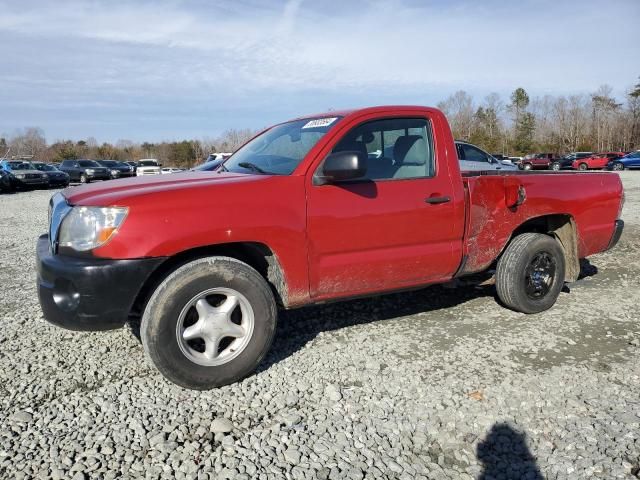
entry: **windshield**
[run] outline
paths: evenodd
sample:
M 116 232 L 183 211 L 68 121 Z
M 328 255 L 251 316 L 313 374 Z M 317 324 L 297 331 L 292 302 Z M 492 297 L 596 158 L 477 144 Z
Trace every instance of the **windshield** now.
M 264 132 L 249 142 L 239 150 L 223 164 L 222 170 L 241 173 L 290 175 L 306 155 L 324 135 L 341 117 L 321 118 L 297 120 L 278 125 Z
M 621 158 L 640 158 L 640 151 L 635 151 L 637 152 L 632 152 L 628 154 Z
M 82 160 L 78 162 L 78 163 L 80 167 L 100 167 L 101 165 L 95 161 L 89 160 Z
M 33 166 L 29 163 L 25 162 L 9 162 L 9 164 L 12 170 L 34 170 Z
M 54 167 L 46 164 L 40 163 L 36 163 L 32 164 L 35 168 L 36 169 L 40 171 L 54 171 L 58 170 Z
M 105 160 L 98 162 L 104 166 L 110 167 L 114 167 L 118 166 L 118 162 L 115 161 Z
M 145 167 L 154 167 L 158 166 L 158 163 L 155 161 L 140 161 L 138 164 L 138 166 Z

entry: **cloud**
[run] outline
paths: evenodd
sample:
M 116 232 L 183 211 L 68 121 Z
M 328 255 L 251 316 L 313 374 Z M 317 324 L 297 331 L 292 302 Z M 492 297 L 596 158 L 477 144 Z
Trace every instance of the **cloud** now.
M 82 124 L 81 117 L 102 115 L 111 126 L 114 118 L 133 120 L 152 115 L 169 122 L 172 112 L 209 107 L 215 116 L 217 111 L 253 112 L 254 120 L 289 109 L 295 114 L 326 107 L 394 100 L 421 103 L 462 88 L 482 95 L 494 91 L 505 93 L 520 85 L 535 94 L 588 92 L 607 82 L 620 94 L 638 78 L 637 66 L 628 59 L 640 58 L 639 43 L 631 41 L 640 7 L 635 0 L 617 2 L 528 0 L 521 2 L 368 0 L 318 2 L 291 0 L 281 3 L 253 0 L 235 1 L 174 0 L 130 2 L 114 0 L 47 2 L 0 2 L 0 56 L 3 60 L 0 82 L 0 106 L 5 114 L 0 121 L 0 131 L 8 129 L 7 122 L 29 121 L 39 125 L 44 112 L 59 111 L 59 125 L 68 125 L 68 132 Z M 227 118 L 209 121 L 221 125 Z M 298 103 L 286 108 L 292 98 Z M 605 24 L 607 35 L 599 35 Z

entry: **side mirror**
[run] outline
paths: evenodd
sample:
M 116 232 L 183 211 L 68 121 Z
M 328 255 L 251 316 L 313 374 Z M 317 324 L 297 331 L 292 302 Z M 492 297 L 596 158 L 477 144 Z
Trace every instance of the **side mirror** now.
M 367 168 L 367 156 L 361 152 L 355 151 L 344 151 L 331 154 L 327 156 L 322 166 L 322 174 L 317 174 L 314 178 L 314 185 L 320 185 L 331 183 L 336 183 L 361 178 L 366 174 Z

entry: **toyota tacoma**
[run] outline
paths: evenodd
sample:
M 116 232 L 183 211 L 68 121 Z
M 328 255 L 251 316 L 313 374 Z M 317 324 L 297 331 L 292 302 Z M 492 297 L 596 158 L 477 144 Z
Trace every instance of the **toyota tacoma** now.
M 445 116 L 437 108 L 389 106 L 313 115 L 278 124 L 259 133 L 214 171 L 195 171 L 70 188 L 51 197 L 49 231 L 38 240 L 38 291 L 44 315 L 49 322 L 72 330 L 100 330 L 122 327 L 130 317 L 141 316 L 140 337 L 149 359 L 167 379 L 186 388 L 207 389 L 235 382 L 253 372 L 269 348 L 276 329 L 278 310 L 416 288 L 482 272 L 494 272 L 497 295 L 505 307 L 531 315 L 552 308 L 565 283 L 578 279 L 581 259 L 613 247 L 622 233 L 623 188 L 617 173 L 542 173 L 501 170 L 461 172 L 453 138 Z

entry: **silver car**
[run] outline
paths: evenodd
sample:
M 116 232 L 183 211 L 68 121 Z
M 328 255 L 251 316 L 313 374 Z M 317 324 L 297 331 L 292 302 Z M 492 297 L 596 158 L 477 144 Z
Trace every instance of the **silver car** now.
M 517 171 L 518 167 L 509 161 L 500 161 L 476 146 L 463 141 L 455 141 L 456 148 L 461 171 L 505 170 L 506 171 Z

